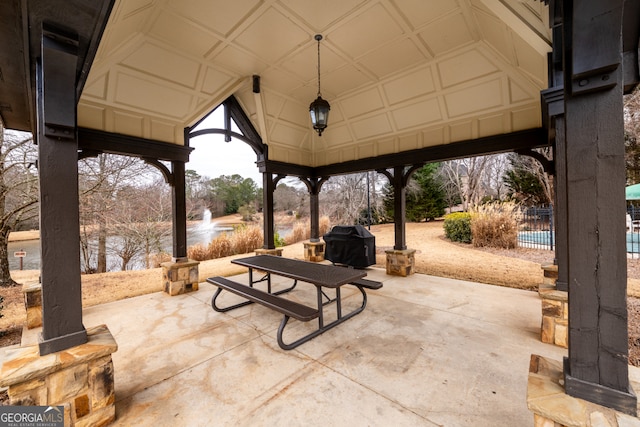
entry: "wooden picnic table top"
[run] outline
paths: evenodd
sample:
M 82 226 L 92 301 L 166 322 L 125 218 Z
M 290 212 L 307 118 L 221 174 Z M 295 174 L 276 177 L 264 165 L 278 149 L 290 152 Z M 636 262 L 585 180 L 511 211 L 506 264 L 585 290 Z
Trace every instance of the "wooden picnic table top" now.
M 256 269 L 301 281 L 307 282 L 319 286 L 334 288 L 353 282 L 366 276 L 366 271 L 351 268 L 322 264 L 270 255 L 260 255 L 232 260 L 232 263 L 244 266 L 249 268 Z

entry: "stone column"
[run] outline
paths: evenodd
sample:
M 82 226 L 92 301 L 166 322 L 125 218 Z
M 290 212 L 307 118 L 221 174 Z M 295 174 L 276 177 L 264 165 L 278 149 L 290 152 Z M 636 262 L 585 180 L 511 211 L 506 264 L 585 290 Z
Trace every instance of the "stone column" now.
M 64 426 L 103 426 L 115 421 L 114 371 L 111 354 L 117 350 L 117 345 L 106 325 L 87 329 L 88 342 L 62 351 L 41 356 L 37 345 L 22 347 L 8 351 L 0 372 L 0 387 L 8 387 L 9 404 L 17 406 L 61 406 L 64 414 Z
M 176 262 L 167 262 L 161 264 L 163 275 L 163 291 L 172 296 L 199 290 L 199 261 L 187 260 L 188 261 Z

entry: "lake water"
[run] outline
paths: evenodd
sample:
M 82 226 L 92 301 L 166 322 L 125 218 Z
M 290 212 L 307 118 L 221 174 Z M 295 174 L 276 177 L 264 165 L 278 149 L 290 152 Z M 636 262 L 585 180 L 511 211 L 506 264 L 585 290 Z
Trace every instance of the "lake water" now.
M 25 251 L 26 255 L 23 259 L 23 270 L 36 270 L 40 268 L 40 240 L 26 240 L 28 241 L 10 242 L 8 246 L 9 262 L 10 270 L 19 270 L 20 266 L 20 259 L 14 257 L 14 253 L 20 251 Z M 210 227 L 205 227 L 198 225 L 189 227 L 187 231 L 187 242 L 188 246 L 192 246 L 196 244 L 207 244 L 213 239 L 222 233 L 234 232 L 232 227 L 219 227 L 212 223 Z M 107 256 L 107 263 L 109 271 L 120 271 L 120 258 L 108 253 Z M 162 241 L 162 247 L 167 253 L 172 253 L 172 238 L 168 237 Z M 144 268 L 144 263 L 142 259 L 133 260 L 130 269 L 139 269 Z

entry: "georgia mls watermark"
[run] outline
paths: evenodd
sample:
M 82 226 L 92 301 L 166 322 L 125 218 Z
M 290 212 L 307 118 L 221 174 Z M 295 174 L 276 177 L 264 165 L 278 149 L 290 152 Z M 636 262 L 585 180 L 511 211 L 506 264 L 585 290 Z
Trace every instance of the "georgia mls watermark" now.
M 0 406 L 0 427 L 64 427 L 64 410 L 63 406 Z

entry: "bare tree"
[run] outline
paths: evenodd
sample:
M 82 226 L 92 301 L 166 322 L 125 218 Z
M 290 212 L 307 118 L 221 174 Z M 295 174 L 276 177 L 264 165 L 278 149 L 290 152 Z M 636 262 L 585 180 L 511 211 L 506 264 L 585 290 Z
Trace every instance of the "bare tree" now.
M 299 212 L 308 205 L 308 200 L 307 193 L 304 188 L 300 187 L 289 186 L 285 183 L 279 183 L 274 192 L 274 208 L 277 210 L 287 212 Z
M 636 88 L 631 94 L 625 96 L 624 101 L 625 155 L 627 178 L 627 185 L 640 183 L 640 88 Z
M 355 224 L 358 220 L 362 211 L 367 207 L 366 173 L 359 173 L 332 177 L 324 184 L 320 196 L 320 201 L 321 215 L 328 215 L 335 223 L 351 224 Z
M 38 216 L 37 206 L 38 200 L 38 191 L 37 176 L 35 172 L 37 153 L 31 134 L 21 132 L 5 130 L 0 120 L 0 286 L 11 286 L 16 284 L 10 276 L 8 256 L 8 241 L 10 232 L 18 229 L 21 223 L 31 221 Z
M 484 170 L 487 160 L 486 156 L 475 157 L 448 161 L 443 163 L 441 172 L 447 186 L 458 195 L 462 203 L 463 210 L 467 211 L 470 205 L 478 203 L 483 196 L 482 185 Z
M 107 217 L 109 212 L 115 208 L 114 197 L 122 186 L 148 179 L 150 168 L 141 161 L 130 157 L 102 154 L 94 158 L 88 158 L 81 161 L 79 165 L 81 249 L 83 259 L 84 271 L 88 273 L 107 271 Z
M 171 235 L 171 202 L 169 186 L 160 179 L 141 185 L 122 186 L 114 196 L 114 204 L 118 207 L 105 214 L 108 230 L 107 251 L 119 259 L 118 268 L 124 271 L 133 267 L 132 263 L 144 257 L 143 261 L 146 268 L 150 268 L 150 259 L 151 255 L 162 251 L 162 241 Z
M 484 189 L 485 196 L 491 197 L 493 199 L 500 200 L 504 199 L 507 194 L 508 189 L 503 179 L 505 173 L 509 166 L 508 154 L 497 154 L 495 155 L 487 156 L 487 162 L 484 169 L 482 188 Z

